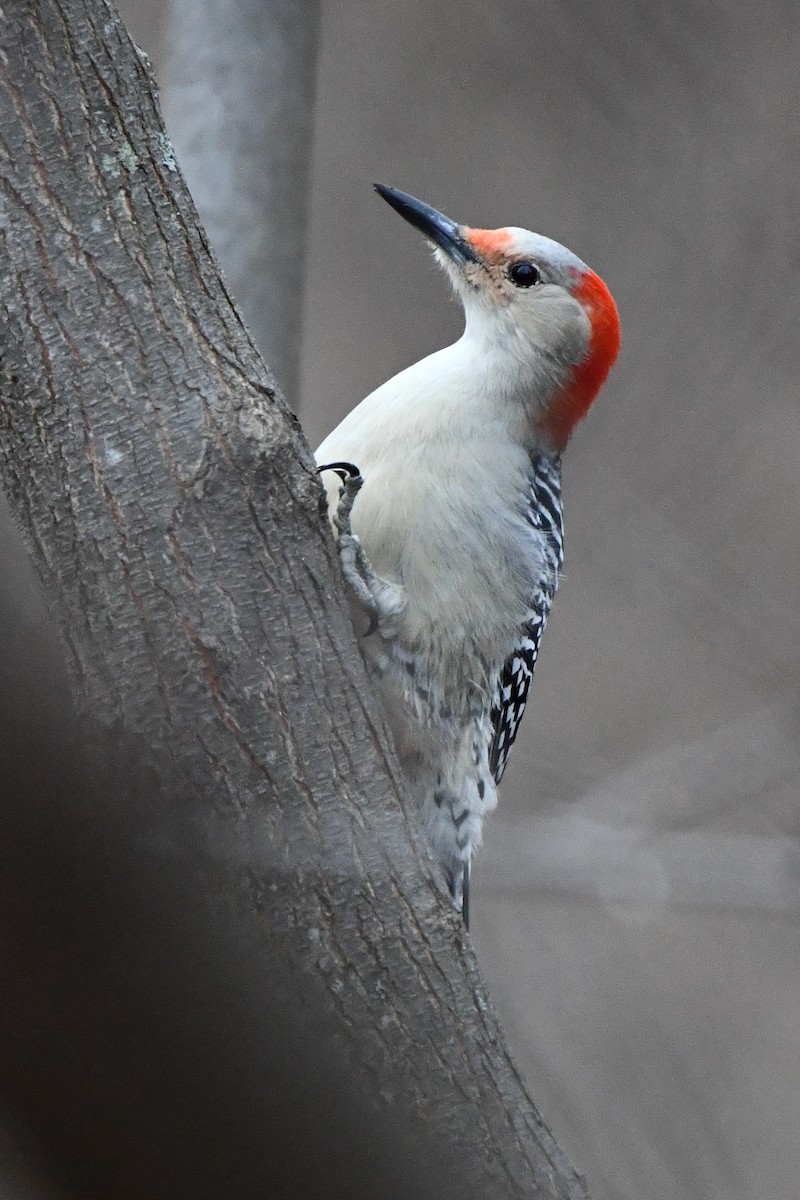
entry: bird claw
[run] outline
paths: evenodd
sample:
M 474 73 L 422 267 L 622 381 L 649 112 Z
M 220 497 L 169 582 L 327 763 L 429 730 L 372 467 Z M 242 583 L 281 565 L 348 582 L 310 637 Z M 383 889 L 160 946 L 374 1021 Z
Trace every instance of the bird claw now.
M 352 531 L 351 516 L 353 505 L 364 481 L 357 467 L 352 463 L 339 462 L 319 466 L 318 473 L 332 469 L 342 481 L 338 505 L 332 517 L 342 574 L 370 623 L 362 636 L 368 637 L 377 631 L 386 640 L 395 635 L 397 623 L 405 608 L 405 601 L 401 589 L 376 574 L 364 551 L 361 541 Z

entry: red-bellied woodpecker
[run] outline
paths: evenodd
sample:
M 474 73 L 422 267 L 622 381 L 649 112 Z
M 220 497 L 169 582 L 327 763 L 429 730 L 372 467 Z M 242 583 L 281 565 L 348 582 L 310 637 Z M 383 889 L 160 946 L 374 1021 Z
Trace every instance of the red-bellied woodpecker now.
M 377 680 L 401 764 L 420 806 L 430 843 L 443 865 L 453 899 L 468 924 L 470 867 L 486 814 L 497 805 L 497 788 L 518 729 L 562 562 L 561 455 L 576 423 L 586 414 L 617 356 L 620 340 L 617 306 L 603 281 L 569 250 L 547 238 L 519 228 L 477 229 L 459 225 L 414 197 L 378 184 L 378 193 L 431 242 L 465 309 L 465 329 L 461 339 L 401 372 L 359 403 L 317 450 L 345 573 L 361 610 L 370 616 L 370 635 L 363 640 L 367 662 Z

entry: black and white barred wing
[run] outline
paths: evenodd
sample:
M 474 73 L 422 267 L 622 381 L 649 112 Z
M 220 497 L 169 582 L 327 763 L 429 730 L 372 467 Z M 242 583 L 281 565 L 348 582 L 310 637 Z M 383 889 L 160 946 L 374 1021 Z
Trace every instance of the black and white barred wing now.
M 518 646 L 506 662 L 499 678 L 493 701 L 492 714 L 493 738 L 490 750 L 490 768 L 496 782 L 500 782 L 524 712 L 539 650 L 542 635 L 558 583 L 559 573 L 563 563 L 563 524 L 559 460 L 538 456 L 532 462 L 532 471 L 526 516 L 532 528 L 532 534 L 543 547 L 545 560 L 542 578 L 533 582 L 531 604 Z

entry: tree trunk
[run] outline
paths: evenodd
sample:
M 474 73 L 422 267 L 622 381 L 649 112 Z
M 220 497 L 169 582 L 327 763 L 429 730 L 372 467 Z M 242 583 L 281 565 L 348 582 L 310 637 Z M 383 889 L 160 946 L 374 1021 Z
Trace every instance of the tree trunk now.
M 583 1195 L 582 1183 L 552 1141 L 511 1061 L 464 936 L 399 791 L 396 767 L 353 639 L 310 454 L 222 283 L 161 123 L 146 65 L 106 0 L 0 0 L 3 286 L 0 471 L 64 645 L 72 694 L 81 718 L 81 754 L 64 717 L 41 709 L 35 685 L 4 752 L 19 802 L 7 801 L 9 859 L 1 921 L 8 976 L 2 1024 L 16 1035 L 2 1068 L 2 1088 L 13 1114 L 45 1147 L 55 1179 L 86 1196 L 262 1196 L 289 1178 L 307 1194 L 379 1194 L 423 1195 L 562 1197 Z
M 289 397 L 296 397 L 303 289 L 305 220 L 308 201 L 315 61 L 319 4 L 313 0 L 169 0 L 165 25 L 165 62 L 161 90 L 163 109 L 182 167 L 204 225 L 255 340 Z

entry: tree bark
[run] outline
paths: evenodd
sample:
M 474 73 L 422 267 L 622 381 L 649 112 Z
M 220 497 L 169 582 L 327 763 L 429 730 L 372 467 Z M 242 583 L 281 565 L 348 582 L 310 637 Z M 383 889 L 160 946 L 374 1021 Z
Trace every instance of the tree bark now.
M 36 687 L 6 748 L 6 763 L 31 767 L 16 780 L 17 807 L 6 801 L 10 840 L 2 932 L 12 970 L 2 1022 L 18 1034 L 1 1076 L 8 1105 L 47 1150 L 54 1179 L 86 1195 L 267 1195 L 285 1142 L 302 1164 L 320 1147 L 303 1194 L 377 1194 L 371 1144 L 387 1153 L 395 1195 L 430 1194 L 435 1165 L 439 1195 L 576 1197 L 583 1183 L 554 1144 L 511 1060 L 465 937 L 418 835 L 351 631 L 311 456 L 221 280 L 160 120 L 148 69 L 106 0 L 1 0 L 0 111 L 4 323 L 0 380 L 0 472 L 63 642 L 72 695 L 81 719 L 80 754 L 64 716 L 40 718 Z M 362 1190 L 333 1181 L 331 1163 L 359 1155 Z M 419 1137 L 433 1146 L 409 1185 L 401 1172 Z

